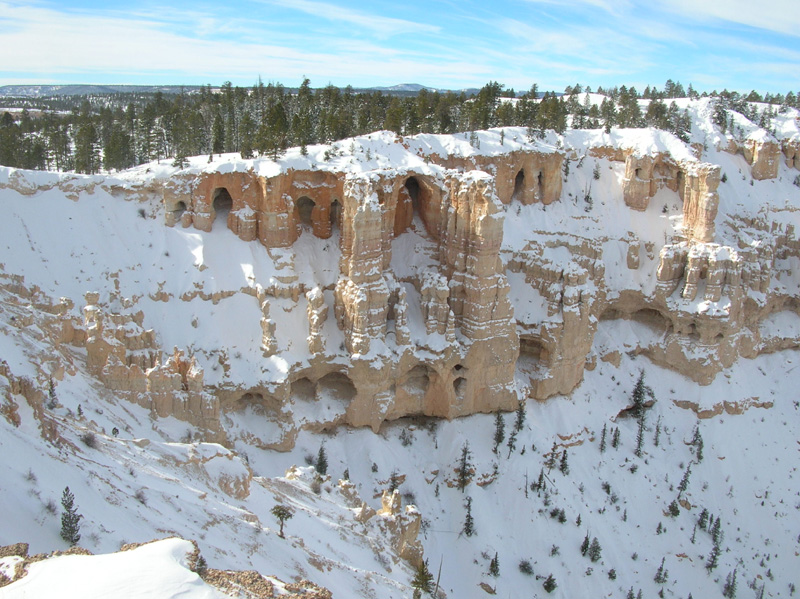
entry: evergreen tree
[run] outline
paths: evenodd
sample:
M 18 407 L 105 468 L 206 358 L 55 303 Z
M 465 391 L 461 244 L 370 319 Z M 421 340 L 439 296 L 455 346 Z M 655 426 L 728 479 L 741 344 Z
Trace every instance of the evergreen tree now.
M 203 555 L 199 555 L 197 560 L 194 566 L 193 571 L 197 574 L 202 578 L 207 571 L 207 563 Z
M 98 172 L 100 164 L 99 155 L 99 141 L 96 128 L 92 122 L 88 119 L 78 127 L 75 140 L 75 171 L 87 174 L 94 174 Z
M 665 558 L 662 558 L 660 565 L 654 578 L 654 581 L 659 584 L 665 584 L 668 579 L 668 571 L 664 567 L 665 562 Z
M 554 441 L 546 460 L 545 465 L 548 469 L 548 473 L 554 468 L 559 458 L 559 454 L 557 448 L 557 443 Z
M 596 562 L 600 560 L 602 551 L 601 547 L 597 538 L 595 536 L 592 540 L 587 553 L 588 556 L 592 562 Z
M 507 443 L 508 451 L 507 457 L 508 459 L 515 449 L 516 445 L 517 430 L 518 429 L 514 428 L 509 436 Z
M 606 442 L 607 426 L 605 423 L 601 434 L 600 447 L 600 452 L 604 454 L 606 447 Z
M 214 154 L 222 154 L 225 150 L 225 123 L 219 106 L 217 105 L 214 113 L 212 135 L 212 143 L 211 152 Z
M 498 446 L 505 440 L 504 421 L 502 415 L 498 411 L 495 416 L 494 448 L 493 449 L 494 453 L 497 453 Z
M 560 459 L 559 469 L 562 474 L 567 475 L 569 474 L 569 469 L 567 451 L 565 448 L 562 453 L 561 460 Z
M 526 416 L 525 409 L 525 401 L 520 401 L 517 408 L 516 413 L 515 425 L 514 427 L 517 432 L 521 431 L 523 427 Z
M 543 587 L 547 593 L 550 593 L 557 588 L 557 584 L 555 578 L 550 573 L 543 583 Z
M 590 540 L 588 532 L 588 530 L 583 541 L 580 548 L 581 554 L 582 556 L 586 556 L 590 545 Z
M 642 415 L 638 418 L 638 429 L 637 433 L 635 454 L 637 457 L 641 457 L 643 453 L 644 431 L 644 414 L 642 411 Z
M 640 375 L 636 383 L 632 392 L 632 406 L 630 409 L 631 415 L 635 418 L 643 418 L 645 411 L 645 402 L 648 395 L 651 399 L 655 399 L 652 389 L 644 384 L 644 370 L 640 370 Z
M 104 148 L 103 164 L 106 170 L 116 169 L 121 170 L 133 166 L 135 162 L 135 156 L 133 150 L 133 142 L 131 137 L 121 125 L 115 124 L 111 129 L 108 140 Z
M 60 534 L 61 538 L 72 546 L 76 545 L 80 540 L 80 520 L 83 516 L 77 513 L 77 509 L 74 504 L 74 496 L 67 485 L 62 494 L 61 504 L 63 509 L 61 517 L 61 529 Z
M 619 447 L 620 441 L 620 432 L 618 427 L 615 427 L 614 431 L 612 435 L 612 439 L 611 443 L 612 447 L 616 449 Z
M 489 569 L 489 574 L 495 577 L 498 577 L 500 572 L 499 567 L 499 562 L 498 555 L 497 552 L 490 562 Z
M 285 538 L 284 533 L 284 525 L 285 521 L 291 519 L 294 514 L 292 510 L 286 506 L 279 504 L 274 506 L 271 510 L 272 515 L 278 520 L 280 525 L 279 536 L 281 538 Z
M 533 483 L 533 490 L 537 491 L 537 494 L 541 494 L 539 493 L 546 488 L 546 483 L 543 468 L 542 468 L 539 475 L 536 483 Z
M 473 518 L 471 512 L 471 505 L 472 501 L 471 497 L 467 497 L 465 505 L 466 512 L 464 524 L 462 529 L 462 533 L 469 537 L 475 534 L 474 523 Z
M 420 597 L 423 592 L 429 594 L 433 593 L 433 577 L 428 568 L 428 559 L 420 562 L 419 566 L 416 569 L 415 576 L 411 583 L 411 587 L 415 589 L 414 596 L 416 598 Z
M 616 124 L 617 115 L 615 103 L 608 98 L 604 98 L 600 107 L 600 117 L 602 120 L 604 128 L 606 133 L 610 133 L 611 128 Z
M 722 593 L 723 597 L 730 599 L 735 599 L 737 590 L 737 567 L 732 572 L 727 575 L 725 584 L 724 585 Z
M 713 545 L 707 561 L 705 565 L 706 569 L 710 572 L 714 570 L 717 567 L 720 550 L 719 546 L 715 542 Z
M 681 495 L 686 491 L 688 487 L 689 479 L 691 472 L 691 461 L 687 466 L 687 467 L 681 480 L 678 486 L 679 493 L 677 498 L 680 499 Z
M 471 460 L 471 452 L 469 448 L 469 443 L 467 442 L 462 447 L 461 455 L 457 469 L 457 486 L 462 493 L 464 492 L 466 487 L 470 483 L 473 466 Z
M 701 512 L 699 516 L 697 524 L 701 530 L 705 530 L 707 525 L 708 519 L 709 513 L 708 515 L 708 511 L 705 507 Z
M 323 476 L 327 474 L 328 467 L 328 463 L 326 453 L 323 444 L 320 447 L 315 465 L 315 467 L 318 473 Z

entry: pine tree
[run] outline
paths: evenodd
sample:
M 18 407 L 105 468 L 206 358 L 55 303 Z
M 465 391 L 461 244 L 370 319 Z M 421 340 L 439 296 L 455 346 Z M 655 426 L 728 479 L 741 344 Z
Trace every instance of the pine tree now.
M 469 443 L 467 442 L 462 447 L 461 455 L 457 471 L 457 486 L 462 493 L 464 493 L 466 487 L 471 480 L 471 474 L 473 466 L 471 462 L 471 452 L 469 448 Z
M 588 530 L 583 541 L 580 548 L 581 554 L 582 556 L 586 556 L 590 545 L 590 540 L 588 532 Z
M 648 396 L 654 399 L 654 395 L 652 389 L 646 385 L 645 386 L 644 379 L 645 377 L 644 370 L 640 370 L 640 375 L 636 383 L 632 392 L 632 403 L 631 414 L 638 419 L 644 419 L 646 397 Z
M 48 389 L 48 402 L 46 407 L 51 410 L 54 410 L 57 406 L 57 398 L 53 381 L 50 378 Z
M 78 127 L 75 139 L 75 171 L 87 174 L 94 174 L 98 172 L 100 166 L 99 151 L 99 140 L 96 128 L 90 119 L 88 119 Z
M 509 458 L 511 454 L 515 450 L 516 444 L 517 431 L 515 427 L 510 434 L 507 443 L 508 451 L 507 458 Z
M 559 455 L 557 449 L 557 443 L 554 441 L 545 463 L 545 465 L 548 469 L 548 473 L 554 468 L 558 460 Z
M 500 572 L 498 555 L 496 552 L 494 558 L 490 561 L 489 570 L 489 574 L 495 577 L 498 577 Z
M 656 425 L 653 442 L 655 447 L 658 447 L 660 442 L 661 422 L 661 416 L 659 416 Z
M 526 418 L 525 407 L 526 405 L 524 401 L 520 401 L 517 408 L 516 413 L 515 427 L 514 427 L 516 431 L 521 431 L 523 427 Z
M 550 573 L 543 583 L 543 587 L 547 593 L 550 593 L 557 588 L 557 584 L 555 578 Z
M 602 550 L 598 540 L 595 536 L 592 540 L 587 553 L 588 556 L 592 562 L 597 562 L 601 557 Z
M 323 476 L 327 474 L 328 467 L 328 463 L 326 453 L 323 444 L 320 447 L 315 465 L 315 467 L 318 473 Z
M 607 426 L 605 423 L 601 434 L 600 447 L 600 453 L 604 453 L 606 449 L 606 444 Z
M 292 510 L 284 505 L 279 504 L 274 506 L 271 510 L 272 515 L 279 521 L 280 525 L 279 538 L 285 538 L 284 533 L 284 525 L 285 521 L 291 519 L 294 514 Z
M 699 516 L 697 524 L 701 530 L 706 530 L 709 515 L 708 511 L 705 507 L 701 512 Z
M 661 563 L 654 578 L 655 583 L 664 584 L 668 581 L 668 570 L 664 569 L 665 558 L 662 558 Z
M 691 461 L 687 466 L 686 470 L 678 486 L 679 493 L 677 498 L 680 499 L 681 495 L 686 491 L 688 487 L 689 479 L 691 472 Z
M 494 448 L 493 449 L 494 453 L 496 453 L 499 446 L 505 439 L 504 421 L 502 415 L 498 411 L 495 416 Z
M 719 546 L 715 543 L 713 545 L 707 561 L 705 565 L 706 569 L 710 572 L 717 567 L 720 550 Z
M 83 516 L 77 513 L 77 509 L 74 504 L 74 496 L 69 487 L 65 487 L 62 496 L 61 503 L 63 510 L 61 517 L 61 529 L 60 534 L 61 538 L 72 546 L 76 545 L 80 540 L 80 520 Z
M 722 595 L 728 599 L 735 599 L 737 590 L 737 567 L 732 572 L 727 575 L 725 584 L 723 588 Z
M 611 444 L 613 448 L 617 449 L 619 447 L 620 441 L 620 432 L 618 427 L 615 427 L 614 431 L 613 431 Z
M 207 562 L 203 556 L 199 555 L 197 560 L 194 565 L 193 570 L 198 575 L 202 578 L 205 574 L 207 570 Z
M 473 518 L 471 512 L 471 505 L 472 501 L 471 497 L 467 497 L 465 505 L 466 511 L 465 519 L 462 531 L 466 536 L 470 537 L 475 534 L 474 523 Z
M 561 460 L 560 459 L 559 469 L 562 474 L 567 475 L 569 474 L 569 469 L 567 451 L 565 448 L 562 453 Z
M 546 482 L 543 470 L 542 468 L 538 477 L 537 482 L 532 484 L 532 490 L 536 490 L 538 495 L 540 492 L 546 488 Z
M 390 475 L 389 482 L 389 488 L 388 490 L 391 495 L 396 489 L 397 490 L 400 484 L 400 481 L 398 473 L 396 470 L 393 470 Z
M 414 596 L 419 598 L 423 592 L 429 594 L 433 593 L 433 577 L 428 568 L 428 560 L 426 560 L 420 562 L 420 563 L 416 570 L 415 576 L 411 583 L 411 587 L 415 589 Z
M 644 414 L 643 411 L 641 415 L 638 419 L 638 429 L 637 433 L 635 455 L 640 458 L 643 454 L 644 430 Z

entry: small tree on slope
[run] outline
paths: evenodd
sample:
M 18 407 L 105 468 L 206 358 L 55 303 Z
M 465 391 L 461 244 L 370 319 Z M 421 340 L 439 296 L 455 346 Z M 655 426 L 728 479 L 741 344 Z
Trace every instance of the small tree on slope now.
M 61 520 L 61 528 L 60 537 L 72 546 L 76 545 L 80 541 L 81 535 L 79 534 L 80 526 L 80 520 L 83 516 L 77 513 L 77 509 L 74 505 L 74 496 L 67 486 L 63 492 L 61 502 L 63 509 Z
M 495 431 L 493 441 L 494 439 L 494 446 L 493 450 L 496 454 L 500 444 L 505 440 L 505 426 L 503 418 L 499 411 L 495 416 Z
M 473 467 L 471 460 L 471 454 L 468 443 L 465 443 L 462 448 L 458 469 L 457 467 L 457 486 L 462 493 L 463 493 L 467 485 L 470 481 L 470 474 Z
M 278 504 L 272 508 L 271 512 L 278 520 L 280 525 L 279 538 L 285 538 L 284 533 L 284 525 L 285 521 L 292 518 L 294 514 L 291 509 L 284 505 Z
M 433 590 L 433 577 L 428 568 L 428 561 L 425 560 L 417 567 L 415 576 L 410 585 L 415 589 L 413 597 L 416 599 L 420 598 L 423 591 L 428 594 L 431 594 Z
M 328 468 L 328 463 L 326 453 L 323 445 L 321 445 L 319 450 L 315 467 L 317 471 L 320 475 L 326 475 Z

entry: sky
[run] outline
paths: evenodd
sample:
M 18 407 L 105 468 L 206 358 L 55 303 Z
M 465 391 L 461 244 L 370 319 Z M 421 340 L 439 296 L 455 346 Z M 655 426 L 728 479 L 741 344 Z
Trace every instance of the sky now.
M 0 0 L 0 84 L 134 84 L 219 85 L 226 81 L 249 87 L 260 79 L 296 87 L 307 76 L 313 87 L 333 85 L 361 87 L 416 83 L 438 88 L 455 89 L 481 86 L 492 80 L 517 90 L 527 90 L 536 82 L 541 90 L 562 90 L 568 85 L 611 86 L 662 87 L 668 78 L 701 91 L 723 90 L 772 92 L 800 91 L 800 7 L 797 0 L 655 0 L 644 2 L 624 0 L 415 0 L 394 1 L 298 0 L 196 0 L 187 1 L 51 0 L 30 1 Z

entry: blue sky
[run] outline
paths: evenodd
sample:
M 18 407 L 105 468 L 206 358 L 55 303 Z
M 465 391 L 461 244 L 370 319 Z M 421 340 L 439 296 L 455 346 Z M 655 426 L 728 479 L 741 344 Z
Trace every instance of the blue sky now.
M 152 1 L 84 0 L 32 1 L 0 0 L 0 84 L 37 83 L 216 84 L 229 81 L 246 87 L 261 79 L 296 87 L 306 75 L 315 88 L 326 84 L 364 86 L 415 83 L 444 88 L 480 87 L 491 79 L 519 90 L 538 82 L 540 89 L 562 90 L 568 84 L 660 86 L 670 77 L 699 90 L 727 89 L 777 92 L 800 91 L 800 4 L 795 0 L 652 0 L 643 3 L 624 0 L 423 0 L 386 1 L 302 0 Z

